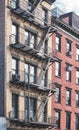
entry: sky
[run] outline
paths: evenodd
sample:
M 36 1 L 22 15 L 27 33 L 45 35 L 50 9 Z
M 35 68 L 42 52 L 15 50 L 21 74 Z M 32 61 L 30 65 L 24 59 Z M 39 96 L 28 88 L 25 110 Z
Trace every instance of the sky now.
M 54 2 L 52 7 L 57 7 L 61 9 L 62 11 L 65 10 L 63 11 L 68 12 L 72 11 L 76 13 L 78 16 L 79 14 L 79 0 L 56 0 L 56 2 Z

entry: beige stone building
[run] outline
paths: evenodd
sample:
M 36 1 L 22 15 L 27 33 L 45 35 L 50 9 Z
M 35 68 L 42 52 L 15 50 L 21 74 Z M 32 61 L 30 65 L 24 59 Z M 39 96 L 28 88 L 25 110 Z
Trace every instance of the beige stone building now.
M 52 45 L 52 37 L 51 39 L 52 34 L 56 31 L 55 27 L 51 26 L 51 6 L 54 1 L 55 0 L 4 0 L 6 1 L 1 0 L 0 4 L 0 8 L 2 11 L 0 14 L 1 18 L 0 25 L 0 48 L 1 46 L 0 53 L 2 54 L 0 57 L 1 61 L 0 62 L 0 67 L 1 65 L 0 71 L 1 75 L 3 75 L 1 79 L 0 78 L 1 85 L 0 89 L 2 89 L 3 97 L 2 95 L 0 96 L 1 100 L 0 103 L 3 103 L 2 107 L 0 112 L 2 117 L 6 117 L 7 126 L 7 130 L 33 130 L 42 129 L 40 130 L 48 129 L 52 129 L 52 127 L 55 127 L 55 117 L 52 117 L 51 100 L 52 93 L 53 95 L 55 91 L 54 85 L 52 82 L 51 67 L 52 63 L 56 60 L 55 56 L 56 54 L 57 53 L 53 52 Z

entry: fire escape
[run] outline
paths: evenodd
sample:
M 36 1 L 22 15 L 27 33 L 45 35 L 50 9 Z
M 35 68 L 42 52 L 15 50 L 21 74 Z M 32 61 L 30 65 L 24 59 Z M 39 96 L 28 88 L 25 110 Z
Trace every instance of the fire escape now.
M 17 42 L 16 38 L 17 37 L 12 34 L 10 36 L 10 49 L 14 49 L 17 51 L 15 52 L 21 53 L 25 55 L 27 54 L 35 59 L 36 59 L 42 63 L 40 69 L 39 76 L 37 77 L 38 76 L 34 77 L 37 79 L 33 82 L 30 82 L 30 79 L 29 82 L 25 82 L 25 77 L 26 73 L 24 72 L 20 72 L 20 74 L 14 75 L 10 71 L 10 87 L 17 85 L 23 88 L 24 89 L 28 89 L 28 83 L 30 87 L 30 89 L 34 89 L 40 93 L 41 92 L 44 96 L 44 100 L 43 107 L 45 107 L 51 95 L 54 94 L 55 90 L 54 83 L 53 85 L 50 81 L 47 85 L 47 87 L 42 87 L 41 82 L 46 72 L 53 63 L 53 62 L 57 61 L 57 55 L 55 51 L 48 49 L 48 52 L 46 53 L 41 53 L 41 46 L 43 45 L 50 35 L 52 35 L 56 30 L 56 28 L 48 23 L 46 23 L 42 24 L 42 21 L 38 22 L 35 18 L 34 20 L 34 15 L 35 11 L 39 4 L 43 4 L 41 3 L 45 1 L 43 0 L 29 0 L 29 9 L 26 9 L 25 6 L 25 0 L 22 0 L 20 3 L 19 0 L 10 0 L 8 4 L 8 8 L 10 9 L 11 13 L 11 14 L 15 15 L 17 19 L 19 18 L 23 19 L 24 22 L 30 22 L 30 25 L 34 25 L 36 27 L 41 29 L 42 30 L 42 34 L 39 42 L 35 48 L 28 46 L 27 41 L 25 45 L 25 40 L 23 40 L 22 36 L 24 35 L 20 34 Z M 55 126 L 56 122 L 55 118 L 51 118 L 45 117 L 46 118 L 43 123 L 39 121 L 39 119 L 41 115 L 41 111 L 40 111 L 42 103 L 42 101 L 38 107 L 36 114 L 35 113 L 34 118 L 28 121 L 25 120 L 23 115 L 22 119 L 18 119 L 18 120 L 11 118 L 12 117 L 12 113 L 11 112 L 9 113 L 10 117 L 10 121 L 13 123 L 17 122 L 16 123 L 18 127 L 21 123 L 22 128 L 23 127 L 26 125 L 35 127 L 37 126 L 46 128 L 51 127 L 51 128 Z M 47 0 L 46 0 L 47 2 L 49 1 Z M 50 2 L 52 1 L 50 0 L 49 0 Z M 24 76 L 24 77 L 21 76 L 25 75 Z M 22 87 L 24 86 L 25 88 Z M 24 111 L 23 114 L 24 116 Z

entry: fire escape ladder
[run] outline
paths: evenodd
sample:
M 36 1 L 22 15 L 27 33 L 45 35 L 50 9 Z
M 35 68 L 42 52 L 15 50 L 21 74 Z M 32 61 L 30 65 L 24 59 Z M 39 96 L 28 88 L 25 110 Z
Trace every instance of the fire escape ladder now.
M 41 83 L 43 76 L 44 75 L 45 75 L 47 69 L 48 69 L 51 58 L 49 57 L 46 62 L 42 65 L 41 69 L 37 83 L 39 84 L 37 85 L 40 85 L 41 88 Z
M 45 108 L 45 107 L 49 99 L 53 94 L 52 89 L 51 89 L 46 97 L 44 97 L 44 98 L 41 102 L 37 110 L 37 116 L 38 120 L 43 112 L 43 108 L 46 109 Z M 44 101 L 43 107 L 42 109 L 42 103 Z M 35 116 L 36 116 L 36 115 L 35 114 Z
M 38 50 L 40 51 L 42 45 L 46 40 L 48 38 L 48 34 L 52 35 L 53 33 L 57 31 L 57 29 L 53 26 L 49 26 L 51 25 L 47 26 L 44 30 L 41 38 L 39 43 L 37 47 Z
M 40 51 L 42 45 L 45 41 L 47 38 L 48 34 L 50 31 L 51 27 L 49 26 L 50 27 L 46 27 L 43 33 L 39 43 L 37 47 L 38 50 Z
M 43 0 L 34 0 L 34 2 L 32 6 L 32 8 L 30 12 L 33 13 L 34 11 L 37 7 Z

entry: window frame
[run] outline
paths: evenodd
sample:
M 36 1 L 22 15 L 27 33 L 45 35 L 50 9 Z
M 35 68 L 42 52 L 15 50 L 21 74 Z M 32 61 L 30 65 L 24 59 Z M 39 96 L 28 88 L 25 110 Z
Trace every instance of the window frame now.
M 59 89 L 57 94 L 56 92 L 55 95 L 55 101 L 56 103 L 60 103 L 61 101 L 61 85 L 57 84 L 55 84 L 56 88 Z
M 71 75 L 72 65 L 71 65 L 67 63 L 66 64 L 66 81 L 72 82 L 71 81 Z
M 60 61 L 56 61 L 55 64 L 55 76 L 57 77 L 61 77 L 61 62 Z
M 19 112 L 18 114 L 19 102 L 19 95 L 14 93 L 12 93 L 12 117 L 18 119 L 18 116 Z
M 69 106 L 71 105 L 71 89 L 67 88 L 66 89 L 66 105 Z
M 37 67 L 34 65 L 27 63 L 25 63 L 25 67 L 27 65 L 28 68 L 23 69 L 25 70 L 25 81 L 28 82 L 36 83 L 37 71 Z M 33 70 L 34 73 L 32 75 L 31 71 L 32 73 L 31 69 L 33 66 L 34 72 Z
M 36 48 L 37 35 L 30 31 L 26 29 L 25 30 L 25 44 L 32 48 Z M 33 35 L 34 39 L 33 37 L 34 41 L 32 44 L 31 39 Z M 28 35 L 26 40 L 26 32 Z
M 55 47 L 56 51 L 61 52 L 61 35 L 60 34 L 56 34 L 56 46 Z M 58 39 L 58 44 L 57 41 L 57 37 Z
M 60 110 L 55 110 L 56 124 L 57 124 L 57 128 L 59 128 L 60 129 L 60 122 L 61 122 L 61 111 Z M 56 116 L 56 113 L 58 114 L 58 117 Z M 57 119 L 58 118 L 58 119 Z
M 77 68 L 76 71 L 76 84 L 79 84 L 79 68 Z
M 79 130 L 79 113 L 76 113 L 76 130 Z
M 32 120 L 36 113 L 36 107 L 37 107 L 37 98 L 34 97 L 29 97 L 27 96 L 25 97 L 25 113 L 27 114 L 25 116 L 26 119 L 29 120 L 29 119 Z M 32 103 L 34 103 L 32 104 Z M 32 108 L 32 107 L 34 107 Z M 33 102 L 32 102 L 33 101 Z M 32 106 L 31 106 L 32 105 Z M 28 109 L 29 108 L 29 109 Z M 32 113 L 32 114 L 31 114 Z
M 66 56 L 71 57 L 72 57 L 71 51 L 72 52 L 71 46 L 72 42 L 68 39 L 66 39 Z
M 42 16 L 43 24 L 46 25 L 47 25 L 48 21 L 48 10 L 47 9 L 43 7 L 42 10 Z
M 19 74 L 19 59 L 12 57 L 12 74 Z M 13 62 L 15 62 L 15 66 L 14 66 L 14 63 Z M 15 68 L 14 68 L 15 67 Z
M 76 107 L 79 107 L 79 91 L 76 91 Z
M 71 113 L 70 112 L 66 112 L 66 130 L 70 130 L 71 128 Z

